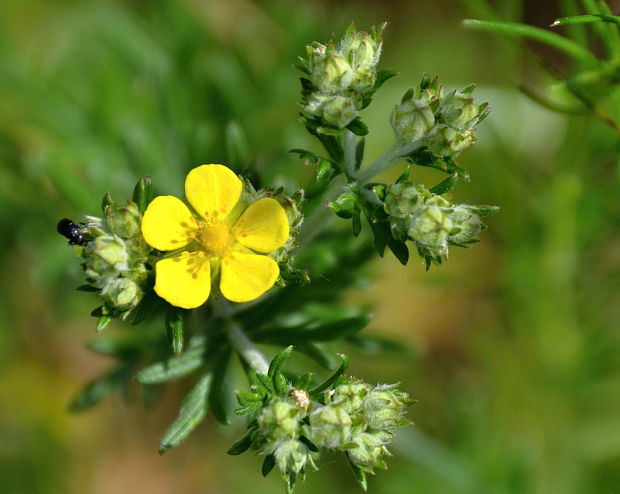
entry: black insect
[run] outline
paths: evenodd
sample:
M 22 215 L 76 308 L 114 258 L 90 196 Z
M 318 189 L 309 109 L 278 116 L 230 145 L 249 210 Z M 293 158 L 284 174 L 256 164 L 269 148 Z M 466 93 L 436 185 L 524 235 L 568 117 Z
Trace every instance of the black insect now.
M 58 222 L 57 227 L 57 231 L 62 235 L 68 239 L 70 245 L 83 245 L 85 241 L 82 231 L 81 225 L 74 223 L 71 219 L 65 218 Z

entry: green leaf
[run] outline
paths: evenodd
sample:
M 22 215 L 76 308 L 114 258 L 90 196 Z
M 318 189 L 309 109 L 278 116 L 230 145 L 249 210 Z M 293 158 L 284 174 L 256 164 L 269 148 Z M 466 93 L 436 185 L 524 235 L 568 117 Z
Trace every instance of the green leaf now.
M 96 326 L 96 331 L 99 332 L 103 331 L 109 324 L 114 318 L 112 316 L 106 315 L 101 315 L 97 321 Z
M 357 117 L 349 123 L 346 128 L 358 136 L 366 136 L 369 132 L 368 127 L 363 122 L 360 117 Z
M 313 374 L 311 373 L 307 373 L 300 376 L 294 381 L 293 386 L 295 389 L 308 390 L 311 385 L 313 378 Z
M 109 192 L 108 192 L 103 196 L 101 204 L 102 213 L 105 215 L 109 206 L 111 206 L 113 202 L 111 196 Z
M 117 388 L 124 384 L 130 376 L 129 367 L 124 365 L 113 371 L 89 383 L 73 400 L 69 406 L 69 411 L 74 412 L 83 411 L 92 407 Z
M 153 199 L 153 192 L 152 181 L 149 176 L 145 176 L 137 182 L 133 192 L 132 199 L 136 204 L 140 212 L 143 213 L 146 211 L 148 205 Z
M 77 291 L 88 292 L 99 292 L 99 289 L 95 287 L 90 286 L 85 284 L 86 285 L 81 285 L 76 288 Z
M 137 381 L 143 384 L 152 384 L 165 382 L 177 379 L 185 376 L 200 368 L 204 362 L 205 345 L 201 344 L 189 349 L 184 353 L 180 355 L 152 365 L 140 371 L 136 377 Z
M 184 323 L 183 310 L 173 306 L 169 306 L 166 315 L 166 319 L 165 321 L 167 338 L 171 350 L 174 355 L 179 355 L 182 353 L 184 344 Z
M 361 137 L 357 143 L 356 145 L 355 160 L 355 167 L 357 171 L 360 168 L 363 161 L 365 149 L 365 138 Z
M 402 265 L 407 265 L 409 258 L 409 250 L 407 246 L 403 241 L 395 239 L 394 237 L 390 236 L 387 242 L 388 246 L 392 252 Z
M 343 354 L 338 354 L 341 360 L 341 364 L 337 370 L 325 381 L 321 384 L 310 391 L 310 396 L 316 397 L 328 389 L 345 373 L 349 366 L 349 357 Z
M 272 379 L 281 372 L 282 367 L 286 361 L 290 356 L 294 348 L 293 344 L 289 346 L 279 352 L 272 360 L 269 367 L 268 372 L 268 376 Z
M 256 376 L 262 386 L 266 389 L 268 393 L 273 394 L 275 393 L 275 390 L 272 379 L 268 376 L 264 374 L 258 373 L 257 372 Z
M 315 361 L 324 368 L 329 369 L 332 367 L 332 360 L 329 354 L 318 344 L 312 343 L 307 342 L 307 343 L 296 344 L 297 351 L 309 357 Z
M 430 192 L 436 194 L 441 195 L 446 193 L 453 189 L 456 184 L 458 180 L 456 175 L 452 175 L 430 189 Z
M 352 215 L 352 230 L 354 237 L 358 237 L 361 232 L 362 225 L 361 222 L 360 214 L 359 213 Z
M 508 22 L 484 21 L 471 19 L 467 19 L 462 22 L 465 27 L 479 30 L 488 31 L 509 36 L 532 39 L 540 42 L 559 50 L 583 63 L 591 65 L 597 65 L 598 61 L 594 55 L 587 49 L 576 42 L 544 29 L 539 28 L 518 23 Z
M 377 72 L 375 83 L 373 89 L 375 91 L 379 89 L 386 81 L 398 75 L 398 72 L 392 70 L 382 69 Z
M 366 472 L 356 465 L 346 455 L 349 460 L 349 464 L 353 472 L 354 477 L 360 485 L 364 491 L 367 491 L 367 479 Z
M 275 465 L 275 457 L 271 454 L 266 456 L 263 462 L 261 470 L 263 477 L 266 477 L 273 469 Z
M 368 313 L 364 315 L 346 318 L 335 322 L 321 325 L 315 328 L 299 332 L 299 337 L 307 341 L 329 341 L 341 338 L 358 332 L 368 325 L 372 318 Z
M 227 371 L 231 356 L 230 347 L 217 353 L 215 359 L 212 370 L 213 376 L 213 380 L 209 397 L 209 406 L 213 415 L 219 423 L 227 426 L 230 422 L 227 416 L 226 405 L 226 397 L 225 392 L 227 388 L 225 383 Z
M 597 14 L 590 14 L 586 15 L 580 15 L 564 17 L 556 19 L 551 25 L 553 27 L 573 24 L 577 24 L 599 22 L 611 23 L 613 24 L 620 25 L 620 17 L 618 16 L 607 15 Z
M 411 355 L 412 349 L 408 346 L 402 343 L 375 335 L 359 334 L 354 334 L 346 337 L 347 342 L 359 348 L 367 354 L 376 355 L 381 355 L 384 353 L 392 353 L 405 356 Z
M 176 446 L 187 437 L 204 418 L 207 410 L 207 398 L 212 380 L 212 375 L 209 373 L 203 375 L 181 404 L 180 411 L 178 417 L 175 421 L 164 434 L 160 442 L 159 453 L 162 454 Z
M 252 444 L 252 434 L 248 433 L 234 443 L 230 447 L 227 451 L 227 454 L 232 455 L 239 455 L 243 453 L 249 449 Z

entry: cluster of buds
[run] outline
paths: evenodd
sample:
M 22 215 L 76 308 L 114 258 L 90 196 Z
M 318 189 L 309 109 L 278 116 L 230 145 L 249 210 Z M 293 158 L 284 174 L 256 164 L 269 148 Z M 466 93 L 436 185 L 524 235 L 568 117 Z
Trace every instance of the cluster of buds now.
M 463 204 L 454 204 L 440 195 L 434 194 L 422 185 L 417 185 L 407 182 L 389 185 L 384 202 L 384 208 L 390 219 L 390 227 L 394 237 L 403 240 L 411 240 L 416 244 L 418 251 L 423 258 L 438 261 L 448 257 L 449 245 L 467 247 L 478 242 L 477 237 L 481 230 L 485 228 L 481 218 L 496 209 L 488 206 L 475 206 Z
M 363 472 L 373 474 L 375 467 L 387 468 L 383 458 L 388 452 L 386 447 L 393 440 L 395 428 L 409 423 L 405 418 L 405 408 L 413 402 L 406 393 L 398 390 L 395 385 L 380 385 L 374 386 L 353 378 L 341 378 L 338 384 L 318 396 L 316 401 L 311 401 L 307 391 L 299 389 L 290 390 L 287 396 L 275 396 L 260 410 L 253 425 L 252 444 L 253 448 L 263 454 L 270 455 L 281 474 L 287 482 L 292 478 L 303 479 L 306 468 L 310 467 L 316 470 L 321 449 L 339 450 L 345 453 L 353 466 Z
M 456 90 L 444 96 L 442 87 L 436 78 L 432 80 L 426 74 L 417 87 L 406 92 L 402 99 L 400 104 L 395 107 L 391 115 L 391 123 L 398 141 L 404 144 L 419 141 L 421 145 L 427 147 L 434 155 L 454 157 L 475 142 L 475 128 L 489 113 L 488 103 L 477 104 L 472 97 L 475 86 L 471 85 L 461 90 Z
M 141 231 L 142 213 L 152 193 L 150 180 L 147 176 L 136 184 L 133 200 L 128 201 L 126 207 L 114 202 L 107 193 L 102 202 L 103 217 L 86 216 L 86 223 L 77 224 L 65 218 L 58 225 L 58 231 L 66 237 L 83 261 L 81 265 L 84 271 L 87 284 L 82 289 L 90 291 L 97 291 L 103 300 L 103 305 L 92 313 L 100 317 L 97 327 L 100 331 L 114 318 L 125 318 L 134 311 L 143 298 L 149 274 L 147 260 L 152 250 L 144 240 Z
M 360 110 L 365 107 L 374 91 L 377 78 L 377 67 L 381 53 L 383 32 L 386 24 L 372 28 L 370 33 L 355 30 L 355 25 L 351 24 L 342 40 L 337 44 L 331 42 L 326 45 L 316 42 L 307 47 L 307 59 L 302 59 L 299 68 L 308 75 L 302 103 L 305 117 L 322 121 L 326 126 L 338 129 L 344 128 L 358 116 Z

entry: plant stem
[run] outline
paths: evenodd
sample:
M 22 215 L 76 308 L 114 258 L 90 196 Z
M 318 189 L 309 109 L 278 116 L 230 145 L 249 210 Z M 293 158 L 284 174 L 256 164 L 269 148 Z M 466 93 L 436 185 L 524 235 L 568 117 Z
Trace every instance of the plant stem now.
M 228 331 L 229 339 L 233 347 L 251 368 L 258 373 L 267 374 L 269 367 L 269 363 L 261 351 L 255 347 L 239 325 L 233 321 L 229 321 Z
M 362 186 L 369 182 L 373 177 L 399 163 L 398 159 L 410 153 L 422 145 L 419 141 L 415 141 L 405 145 L 402 145 L 402 143 L 396 142 L 382 155 L 373 163 L 367 167 L 359 171 L 356 177 L 357 183 Z

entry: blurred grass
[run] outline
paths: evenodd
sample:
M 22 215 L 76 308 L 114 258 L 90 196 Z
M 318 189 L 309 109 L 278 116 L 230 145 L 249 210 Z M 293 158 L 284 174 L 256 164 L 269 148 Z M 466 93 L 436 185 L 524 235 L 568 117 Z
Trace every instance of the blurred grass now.
M 312 173 L 286 152 L 289 148 L 313 146 L 296 119 L 297 79 L 291 66 L 307 42 L 326 39 L 355 19 L 361 28 L 385 19 L 389 21 L 383 66 L 399 70 L 402 76 L 388 84 L 365 114 L 371 129 L 367 157 L 376 157 L 391 141 L 387 117 L 393 103 L 425 72 L 438 75 L 449 88 L 476 82 L 495 110 L 479 131 L 479 143 L 461 159 L 474 180 L 456 191 L 457 199 L 502 206 L 479 245 L 470 251 L 457 251 L 447 266 L 427 273 L 415 263 L 403 269 L 391 257 L 376 263 L 373 284 L 349 298 L 377 306 L 372 330 L 408 340 L 417 348 L 411 359 L 354 356 L 352 372 L 371 380 L 398 381 L 419 400 L 412 413 L 417 427 L 401 434 L 388 472 L 371 479 L 370 490 L 377 493 L 614 494 L 620 491 L 620 215 L 617 135 L 594 118 L 554 115 L 530 102 L 514 87 L 524 77 L 540 77 L 524 66 L 518 45 L 459 29 L 462 16 L 492 17 L 484 1 L 451 2 L 303 2 L 230 0 L 226 3 L 185 0 L 155 2 L 4 0 L 0 8 L 0 339 L 0 487 L 9 494 L 104 493 L 276 492 L 282 488 L 275 476 L 259 480 L 259 459 L 224 457 L 224 451 L 237 433 L 209 421 L 183 448 L 161 458 L 156 455 L 157 439 L 176 409 L 180 393 L 170 389 L 153 411 L 112 400 L 88 414 L 70 417 L 64 409 L 76 389 L 106 366 L 106 360 L 91 355 L 82 347 L 93 335 L 89 296 L 72 290 L 81 282 L 79 268 L 54 227 L 59 218 L 97 212 L 99 199 L 108 189 L 117 198 L 126 197 L 138 177 L 148 173 L 166 193 L 179 193 L 186 170 L 202 162 L 226 162 L 240 169 L 261 170 L 268 181 L 289 186 L 311 180 Z M 563 0 L 546 9 L 534 2 L 496 1 L 500 18 L 514 22 L 536 10 L 529 22 L 547 26 L 560 11 L 579 12 L 580 2 Z M 336 458 L 300 487 L 300 492 L 351 491 L 357 487 Z M 606 103 L 617 118 L 620 112 L 617 90 Z M 587 32 L 574 26 L 562 31 L 584 39 Z M 435 179 L 425 171 L 416 177 Z

